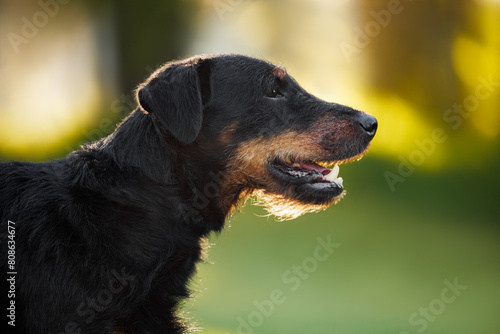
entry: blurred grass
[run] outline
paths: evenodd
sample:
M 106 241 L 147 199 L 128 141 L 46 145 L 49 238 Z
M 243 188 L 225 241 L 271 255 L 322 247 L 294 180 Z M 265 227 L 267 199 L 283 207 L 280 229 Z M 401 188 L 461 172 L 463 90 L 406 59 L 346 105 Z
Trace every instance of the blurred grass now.
M 275 333 L 329 333 L 416 333 L 420 327 L 412 327 L 408 321 L 409 316 L 440 296 L 446 278 L 469 287 L 433 321 L 429 323 L 425 333 L 475 333 L 496 334 L 500 325 L 498 314 L 500 307 L 500 255 L 498 216 L 500 212 L 497 193 L 500 181 L 490 177 L 500 166 L 499 160 L 494 161 L 482 171 L 474 173 L 455 171 L 427 174 L 415 173 L 392 194 L 382 174 L 387 170 L 395 170 L 397 166 L 384 161 L 366 158 L 361 161 L 341 168 L 348 194 L 338 205 L 318 214 L 310 214 L 293 221 L 281 223 L 255 216 L 264 214 L 263 209 L 248 206 L 231 220 L 231 227 L 210 240 L 215 244 L 209 252 L 209 259 L 215 263 L 201 265 L 194 286 L 197 296 L 186 309 L 191 310 L 191 316 L 212 333 L 237 333 L 238 317 L 246 319 L 256 308 L 252 302 L 267 300 L 274 289 L 283 290 L 286 300 L 253 332 L 258 334 Z M 327 261 L 319 263 L 318 269 L 293 292 L 281 279 L 283 273 L 313 254 L 317 237 L 328 237 L 341 245 Z

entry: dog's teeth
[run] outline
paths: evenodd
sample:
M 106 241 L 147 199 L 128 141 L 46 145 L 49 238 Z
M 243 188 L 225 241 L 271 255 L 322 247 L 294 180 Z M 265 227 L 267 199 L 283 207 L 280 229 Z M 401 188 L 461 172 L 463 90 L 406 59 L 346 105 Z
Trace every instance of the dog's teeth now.
M 333 168 L 331 173 L 335 175 L 335 178 L 337 178 L 339 173 L 339 166 L 337 165 L 336 164 Z
M 343 180 L 342 177 L 338 177 L 335 181 L 335 183 L 341 186 L 342 188 L 343 184 Z
M 284 162 L 289 163 L 287 164 L 292 164 L 291 159 L 289 157 L 285 157 L 287 158 L 284 158 Z
M 298 163 L 293 163 L 292 166 L 294 167 L 301 168 L 301 165 Z
M 335 182 L 337 178 L 339 173 L 339 169 L 338 165 L 336 165 L 332 168 L 331 172 L 326 175 L 325 178 L 326 179 L 331 182 Z
M 336 178 L 331 176 L 333 175 L 331 174 L 333 174 L 331 171 L 330 173 L 323 177 L 327 180 L 331 182 L 334 182 Z
M 332 168 L 331 172 L 326 175 L 325 178 L 331 182 L 335 182 L 335 181 L 337 178 L 339 173 L 339 169 L 338 165 L 336 165 Z

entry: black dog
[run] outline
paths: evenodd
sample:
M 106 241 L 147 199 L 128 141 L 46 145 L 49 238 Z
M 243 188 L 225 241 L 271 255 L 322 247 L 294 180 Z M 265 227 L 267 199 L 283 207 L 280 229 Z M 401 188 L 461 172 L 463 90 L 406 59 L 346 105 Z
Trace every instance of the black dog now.
M 188 283 L 202 254 L 203 238 L 222 229 L 226 217 L 242 199 L 255 192 L 267 203 L 269 211 L 285 218 L 292 218 L 304 212 L 325 208 L 343 196 L 342 179 L 337 177 L 339 167 L 327 168 L 362 157 L 377 129 L 376 118 L 344 106 L 325 102 L 307 93 L 282 68 L 260 60 L 238 55 L 199 56 L 167 64 L 155 72 L 137 91 L 139 106 L 109 137 L 87 145 L 64 159 L 41 164 L 14 162 L 0 164 L 0 218 L 2 294 L 7 296 L 7 321 L 11 332 L 28 333 L 183 333 L 189 329 L 176 314 L 178 303 L 188 295 Z

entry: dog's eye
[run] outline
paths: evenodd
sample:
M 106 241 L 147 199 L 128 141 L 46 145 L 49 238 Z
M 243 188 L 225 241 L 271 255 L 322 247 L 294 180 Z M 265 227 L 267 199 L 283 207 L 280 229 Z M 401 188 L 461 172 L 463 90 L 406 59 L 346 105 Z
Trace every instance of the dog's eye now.
M 282 95 L 280 91 L 278 90 L 280 89 L 273 89 L 272 91 L 266 94 L 267 97 L 274 98 L 278 96 L 278 95 Z

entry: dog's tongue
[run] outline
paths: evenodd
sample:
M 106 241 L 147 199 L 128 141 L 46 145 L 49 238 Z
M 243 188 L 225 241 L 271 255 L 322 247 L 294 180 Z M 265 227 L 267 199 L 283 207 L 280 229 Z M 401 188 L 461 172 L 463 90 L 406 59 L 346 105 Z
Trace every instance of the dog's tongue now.
M 342 186 L 342 182 L 343 182 L 342 178 L 338 177 L 339 171 L 339 166 L 335 165 L 331 170 L 327 168 L 321 166 L 315 163 L 311 162 L 301 162 L 300 165 L 303 170 L 313 171 L 314 170 L 322 174 L 325 180 L 329 181 L 330 182 L 334 182 Z
M 331 171 L 330 169 L 323 167 L 315 163 L 311 162 L 300 162 L 300 165 L 301 169 L 311 171 L 315 170 L 325 176 L 328 175 Z

